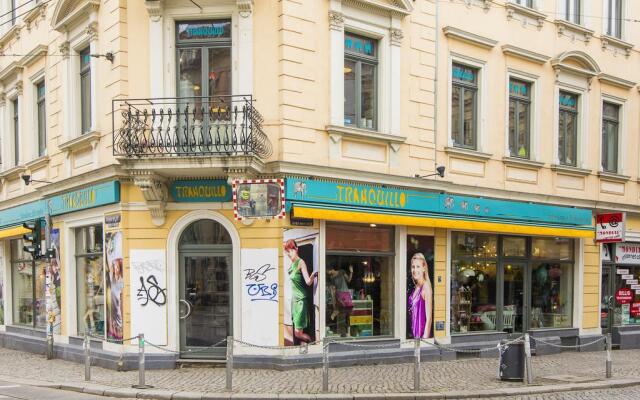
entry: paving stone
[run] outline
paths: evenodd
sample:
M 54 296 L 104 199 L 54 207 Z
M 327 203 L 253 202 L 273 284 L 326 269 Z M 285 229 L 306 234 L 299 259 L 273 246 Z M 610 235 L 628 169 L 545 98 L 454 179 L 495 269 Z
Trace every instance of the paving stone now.
M 108 389 L 104 391 L 104 396 L 116 397 L 121 398 L 137 398 L 138 392 L 140 392 L 136 389 L 130 388 L 111 388 L 113 389 Z
M 202 393 L 200 392 L 194 392 L 184 391 L 182 392 L 178 392 L 173 394 L 171 398 L 173 400 L 202 400 Z
M 88 383 L 84 385 L 82 392 L 84 393 L 96 395 L 103 395 L 105 390 L 111 389 L 112 387 L 104 385 L 94 384 Z
M 149 389 L 147 390 L 142 390 L 138 392 L 137 398 L 142 399 L 167 400 L 171 400 L 173 395 L 176 392 L 174 391 L 158 389 Z

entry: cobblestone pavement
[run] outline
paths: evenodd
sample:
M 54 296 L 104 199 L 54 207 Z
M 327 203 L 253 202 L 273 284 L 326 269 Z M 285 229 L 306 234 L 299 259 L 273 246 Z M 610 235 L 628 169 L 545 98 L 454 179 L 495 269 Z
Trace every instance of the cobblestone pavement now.
M 611 399 L 620 400 L 636 400 L 640 399 L 640 388 L 622 388 L 620 389 L 594 390 L 588 391 L 567 392 L 530 396 L 495 397 L 488 399 L 493 400 L 607 400 Z
M 522 386 L 520 382 L 502 382 L 497 378 L 498 358 L 484 359 L 474 358 L 454 361 L 422 363 L 422 391 L 441 392 L 455 390 L 467 391 Z M 395 364 L 334 368 L 330 369 L 330 391 L 336 393 L 397 393 L 412 391 L 413 364 Z M 533 357 L 533 368 L 536 384 L 557 384 L 599 380 L 605 377 L 605 352 L 566 352 L 556 355 Z M 291 370 L 286 372 L 259 369 L 234 370 L 234 392 L 247 393 L 319 393 L 321 389 L 322 369 Z M 45 360 L 43 356 L 0 348 L 0 374 L 20 378 L 31 377 L 52 382 L 83 382 L 83 365 L 61 360 Z M 146 383 L 161 389 L 181 391 L 222 392 L 225 386 L 225 368 L 185 368 L 172 370 L 147 370 Z M 640 378 L 640 350 L 613 351 L 613 378 Z M 137 382 L 138 371 L 120 372 L 92 367 L 92 382 L 111 386 L 128 387 Z M 564 376 L 564 380 L 548 379 Z

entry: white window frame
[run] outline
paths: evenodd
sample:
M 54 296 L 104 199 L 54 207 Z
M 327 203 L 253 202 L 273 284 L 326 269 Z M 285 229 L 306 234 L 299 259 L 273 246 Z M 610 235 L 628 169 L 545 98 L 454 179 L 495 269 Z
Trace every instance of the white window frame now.
M 17 113 L 18 121 L 18 129 L 17 136 L 21 139 L 25 138 L 24 137 L 23 118 L 21 118 L 21 113 L 23 106 L 23 96 L 20 96 L 17 92 L 8 98 L 9 106 L 9 116 L 10 114 L 9 122 L 10 128 L 9 130 L 10 134 L 11 150 L 12 166 L 16 167 L 25 163 L 23 147 L 26 147 L 24 141 L 20 140 L 16 145 L 15 116 Z M 19 156 L 16 159 L 16 149 Z M 14 109 L 17 104 L 18 110 Z
M 618 123 L 617 166 L 617 172 L 614 174 L 621 175 L 625 175 L 625 164 L 626 158 L 623 143 L 627 143 L 626 108 L 626 99 L 615 96 L 610 94 L 602 93 L 600 101 L 599 126 L 599 137 L 598 141 L 599 145 L 599 158 L 598 171 L 604 172 L 602 165 L 602 156 L 603 140 L 602 136 L 603 122 L 603 117 L 602 112 L 604 103 L 610 103 L 619 106 Z
M 488 104 L 487 90 L 488 78 L 488 67 L 485 61 L 452 52 L 449 54 L 447 77 L 447 133 L 448 147 L 454 148 L 454 144 L 452 136 L 452 126 L 451 122 L 452 114 L 452 90 L 453 80 L 452 76 L 453 68 L 453 64 L 457 63 L 476 68 L 478 71 L 478 81 L 477 85 L 478 89 L 477 100 L 477 116 L 476 149 L 468 151 L 487 152 L 488 148 L 485 126 L 485 122 L 487 119 L 487 112 L 490 108 L 490 104 Z
M 39 142 L 39 138 L 38 105 L 38 99 L 37 86 L 44 81 L 45 85 L 45 91 L 47 88 L 47 82 L 45 76 L 45 70 L 42 69 L 29 78 L 30 83 L 29 96 L 31 100 L 30 103 L 33 104 L 33 108 L 30 113 L 31 117 L 30 122 L 28 119 L 26 122 L 31 124 L 31 127 L 26 127 L 33 132 L 32 138 L 33 142 L 33 150 L 30 156 L 31 160 L 35 160 L 48 154 L 49 150 L 48 145 L 48 138 L 45 144 L 45 154 L 42 156 L 39 155 L 39 150 L 38 146 Z M 45 115 L 45 139 L 47 136 L 48 130 L 46 125 L 48 120 L 47 115 Z M 46 92 L 45 97 L 45 114 L 48 108 L 47 103 L 48 97 Z
M 608 32 L 608 27 L 609 21 L 611 17 L 609 10 L 608 4 L 609 0 L 603 0 L 603 19 L 602 32 L 603 36 L 607 36 L 620 39 L 621 40 L 626 40 L 627 34 L 627 27 L 628 25 L 624 19 L 629 15 L 628 4 L 630 2 L 623 0 L 611 0 L 617 2 L 621 2 L 621 15 L 620 30 L 619 35 L 616 35 L 614 31 L 611 35 Z
M 535 0 L 531 0 L 531 6 L 528 6 L 527 4 L 529 0 L 511 0 L 511 2 L 512 2 L 526 8 L 537 9 L 538 3 L 539 2 Z
M 559 3 L 559 14 L 563 20 L 578 25 L 585 26 L 585 19 L 584 17 L 586 4 L 588 0 L 561 0 Z M 567 13 L 568 11 L 570 16 L 575 15 L 575 11 L 576 5 L 579 5 L 579 10 L 578 15 L 579 21 L 575 21 L 570 18 L 567 18 Z M 569 10 L 566 9 L 569 7 Z
M 576 162 L 575 167 L 566 166 L 570 168 L 580 168 L 584 169 L 589 168 L 587 164 L 588 162 L 587 152 L 588 144 L 588 100 L 588 89 L 579 86 L 564 82 L 556 83 L 554 94 L 554 126 L 553 130 L 554 134 L 553 149 L 554 160 L 553 161 L 555 165 L 565 165 L 560 163 L 558 147 L 559 139 L 559 99 L 560 91 L 567 92 L 578 96 L 578 122 L 576 138 L 577 142 L 576 149 Z M 600 159 L 598 156 L 598 163 L 600 163 Z M 587 84 L 585 79 L 585 85 Z
M 511 79 L 515 79 L 531 84 L 530 112 L 529 127 L 529 156 L 528 160 L 537 162 L 541 161 L 539 146 L 540 146 L 540 135 L 539 131 L 540 123 L 539 107 L 537 107 L 537 100 L 539 97 L 539 76 L 509 68 L 506 75 L 505 92 L 505 146 L 504 155 L 511 158 L 509 140 L 509 104 L 510 100 L 509 89 L 509 84 Z

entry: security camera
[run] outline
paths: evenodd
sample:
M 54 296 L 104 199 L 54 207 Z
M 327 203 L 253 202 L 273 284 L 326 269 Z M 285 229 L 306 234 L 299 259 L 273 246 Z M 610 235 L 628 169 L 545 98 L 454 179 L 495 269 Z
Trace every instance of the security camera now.
M 445 171 L 445 166 L 438 166 L 436 169 L 438 175 L 442 178 L 444 177 Z
M 31 181 L 31 176 L 26 174 L 21 175 L 22 180 L 23 179 L 25 183 L 25 185 L 29 185 Z

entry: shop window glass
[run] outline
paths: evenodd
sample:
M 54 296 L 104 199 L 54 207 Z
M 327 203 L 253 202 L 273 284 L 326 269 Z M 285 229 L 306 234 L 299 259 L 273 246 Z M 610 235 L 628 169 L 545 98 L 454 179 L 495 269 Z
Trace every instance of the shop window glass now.
M 355 337 L 388 336 L 393 335 L 394 283 L 394 261 L 393 246 L 394 242 L 393 227 L 375 227 L 355 225 L 328 225 L 326 231 L 327 240 L 326 277 L 327 286 L 326 325 L 326 337 Z
M 526 257 L 526 237 L 503 237 L 502 244 L 502 253 L 504 257 Z
M 454 232 L 452 235 L 452 244 L 453 258 L 464 257 L 468 257 L 481 259 L 486 258 L 495 258 L 497 255 L 497 247 L 498 235 L 489 235 L 470 233 Z
M 17 239 L 10 242 L 11 263 L 13 302 L 13 319 L 15 324 L 20 325 L 26 325 L 40 328 L 44 328 L 46 323 L 45 280 L 45 268 L 46 264 L 42 261 L 35 263 L 32 260 L 31 255 L 23 251 L 24 243 L 22 239 Z
M 0 267 L 0 325 L 4 325 L 5 324 L 4 315 L 4 269 Z
M 451 310 L 451 333 L 465 333 L 473 331 L 487 331 L 496 329 L 496 270 L 496 261 L 483 261 L 457 260 L 453 259 L 452 265 Z
M 218 245 L 222 244 L 227 245 L 231 245 L 231 239 L 227 230 L 219 223 L 215 221 L 207 219 L 203 219 L 192 223 L 185 230 L 181 236 L 179 244 L 181 246 L 196 245 Z
M 620 269 L 628 270 L 628 274 L 615 273 L 615 287 L 613 303 L 614 304 L 613 313 L 613 323 L 615 326 L 640 324 L 640 294 L 638 294 L 636 290 L 631 290 L 633 299 L 630 303 L 622 304 L 615 299 L 615 294 L 621 289 L 631 289 L 631 285 L 627 282 L 632 278 L 631 280 L 636 280 L 640 279 L 640 266 L 619 266 Z
M 572 326 L 573 273 L 573 264 L 569 263 L 564 263 L 552 262 L 550 263 L 540 263 L 532 265 L 531 278 L 532 282 L 531 287 L 531 328 L 566 328 Z
M 105 314 L 103 244 L 103 232 L 101 224 L 75 229 L 76 250 L 76 266 L 78 334 L 88 333 L 95 335 L 105 335 Z
M 532 238 L 532 258 L 537 258 L 559 260 L 573 260 L 574 256 L 573 245 L 573 240 L 566 238 L 555 238 L 546 237 L 542 238 Z

